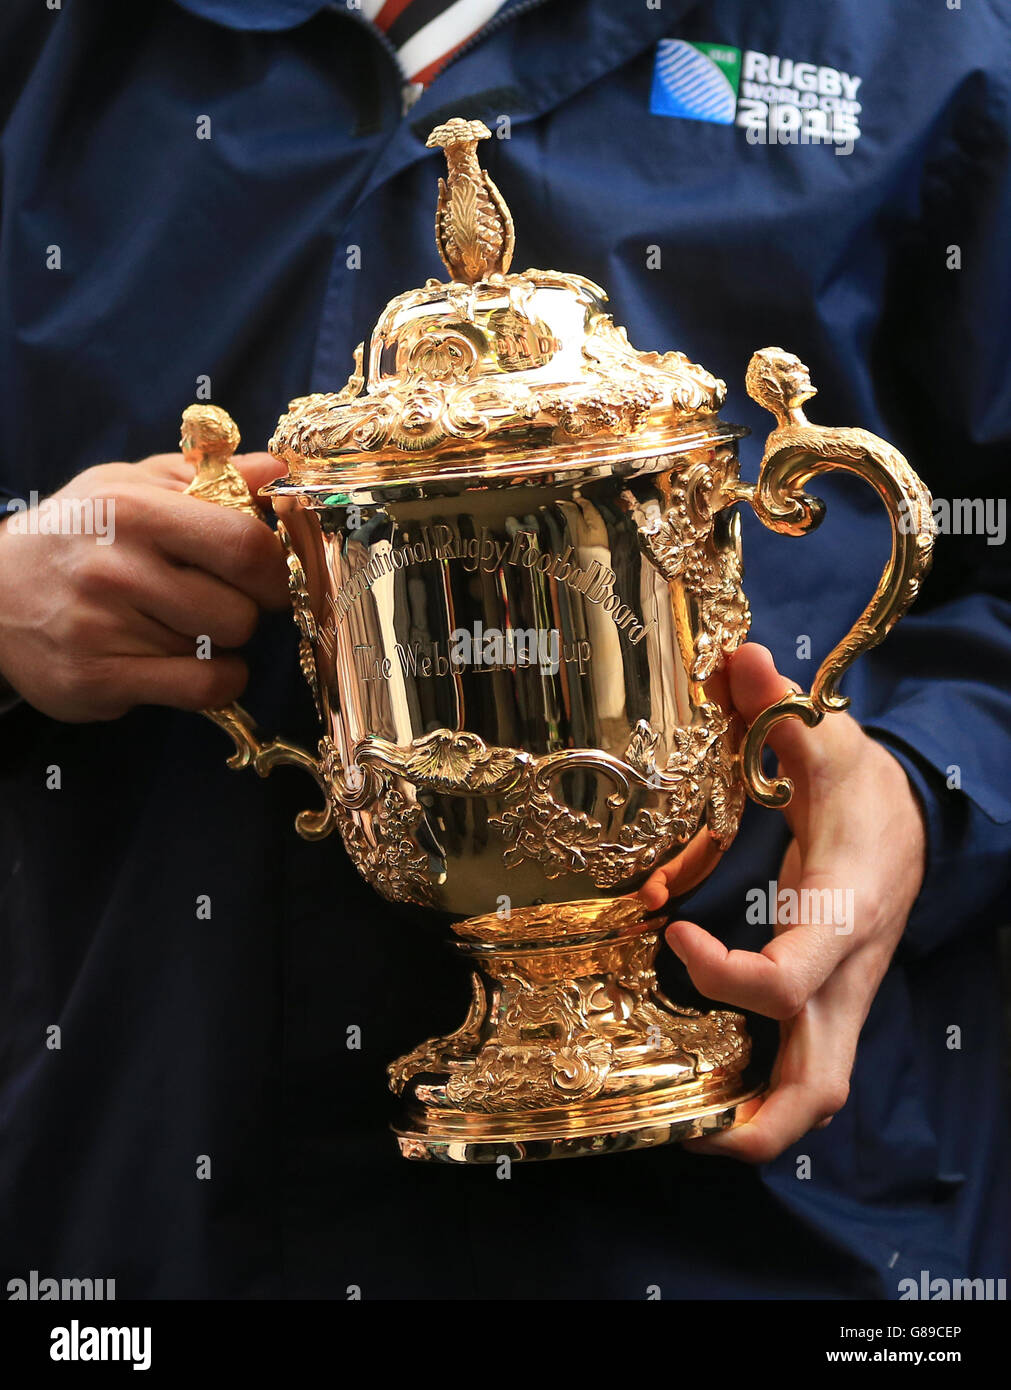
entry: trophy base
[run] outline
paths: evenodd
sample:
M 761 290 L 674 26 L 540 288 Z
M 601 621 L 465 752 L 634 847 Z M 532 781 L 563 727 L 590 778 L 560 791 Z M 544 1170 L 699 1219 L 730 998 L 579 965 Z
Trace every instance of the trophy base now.
M 751 1048 L 743 1017 L 732 1011 L 701 1012 L 673 1005 L 659 989 L 653 965 L 660 938 L 637 900 L 622 898 L 542 906 L 470 919 L 455 926 L 458 944 L 474 964 L 472 1005 L 462 1026 L 450 1035 L 429 1040 L 389 1067 L 390 1085 L 405 1104 L 404 1120 L 393 1128 L 406 1158 L 452 1163 L 541 1160 L 629 1151 L 716 1133 L 738 1123 L 740 1106 L 762 1090 L 744 1079 Z
M 555 1133 L 535 1134 L 530 1115 L 524 1112 L 500 1116 L 498 1125 L 488 1124 L 484 1134 L 480 1122 L 467 1136 L 440 1130 L 438 1114 L 432 1115 L 433 1130 L 393 1128 L 403 1157 L 415 1160 L 470 1164 L 498 1162 L 504 1155 L 512 1161 L 534 1161 L 622 1153 L 710 1135 L 729 1129 L 738 1123 L 738 1107 L 760 1094 L 763 1087 L 738 1088 L 736 1093 L 703 1108 L 699 1097 L 647 1118 L 648 1106 L 621 1114 L 617 1109 L 608 1117 L 602 1105 L 580 1125 L 572 1115 L 554 1122 Z

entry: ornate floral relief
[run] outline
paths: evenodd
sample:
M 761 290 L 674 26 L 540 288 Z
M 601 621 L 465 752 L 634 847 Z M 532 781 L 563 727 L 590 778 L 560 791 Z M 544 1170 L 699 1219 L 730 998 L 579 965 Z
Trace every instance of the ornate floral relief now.
M 354 367 L 344 387 L 339 392 L 325 393 L 317 392 L 291 400 L 268 444 L 268 451 L 278 458 L 286 458 L 292 454 L 297 455 L 304 445 L 311 444 L 317 433 L 332 417 L 330 412 L 348 405 L 360 395 L 365 385 L 363 370 L 364 341 L 355 348 L 353 357 Z
M 490 1006 L 479 979 L 474 976 L 471 1008 L 462 1027 L 446 1037 L 431 1039 L 389 1068 L 390 1088 L 400 1095 L 416 1077 L 442 1089 L 446 1103 L 463 1111 L 486 1114 L 555 1108 L 589 1102 L 606 1090 L 617 1096 L 656 1086 L 659 1075 L 666 1085 L 690 1084 L 706 1073 L 738 1074 L 749 1058 L 749 1045 L 740 1015 L 725 1011 L 705 1014 L 672 1006 L 659 990 L 653 963 L 657 949 L 656 933 L 648 932 L 620 942 L 612 971 L 542 980 L 529 978 L 520 967 L 505 968 L 492 957 L 488 965 L 496 995 Z
M 744 808 L 746 797 L 737 753 L 729 738 L 723 737 L 717 743 L 717 756 L 707 802 L 707 825 L 719 848 L 724 852 L 729 848 L 737 834 Z
M 364 396 L 314 394 L 291 402 L 269 445 L 271 452 L 292 464 L 350 451 L 373 452 L 392 449 L 411 452 L 433 449 L 447 441 L 474 442 L 503 430 L 536 429 L 559 442 L 603 436 L 624 437 L 642 430 L 653 417 L 663 420 L 713 414 L 722 404 L 726 386 L 679 353 L 641 353 L 630 346 L 625 333 L 603 312 L 592 315 L 582 348 L 583 366 L 576 381 L 539 380 L 535 369 L 550 361 L 559 345 L 548 325 L 523 313 L 524 294 L 516 293 L 513 307 L 491 311 L 486 327 L 465 326 L 434 315 L 402 331 L 415 339 L 403 354 L 403 374 L 372 383 Z M 529 288 L 530 270 L 523 276 L 505 276 L 483 287 L 488 296 Z
M 600 750 L 562 750 L 536 758 L 522 750 L 490 746 L 473 733 L 438 730 L 404 748 L 379 738 L 364 739 L 355 750 L 356 781 L 349 780 L 332 743 L 323 741 L 324 774 L 334 790 L 340 828 L 357 867 L 388 896 L 416 902 L 432 901 L 428 859 L 413 839 L 423 811 L 391 784 L 398 777 L 417 788 L 451 795 L 503 797 L 503 810 L 490 818 L 508 841 L 502 860 L 510 868 L 530 859 L 542 865 L 549 879 L 568 873 L 586 873 L 598 888 L 615 887 L 655 865 L 672 847 L 687 843 L 704 819 L 720 846 L 726 848 L 735 834 L 744 800 L 728 739 L 729 719 L 715 706 L 708 706 L 704 723 L 674 730 L 670 752 L 662 767 L 655 761 L 659 737 L 644 720 L 633 729 L 623 761 Z M 640 808 L 609 840 L 607 828 L 597 819 L 566 804 L 555 795 L 561 776 L 576 770 L 587 770 L 613 786 L 606 803 L 619 814 L 636 787 L 656 793 L 660 806 Z M 363 811 L 373 819 L 367 836 L 356 815 Z
M 388 777 L 371 774 L 355 789 L 346 779 L 339 753 L 333 741 L 325 737 L 320 744 L 320 762 L 324 780 L 331 792 L 338 827 L 347 852 L 361 875 L 383 896 L 392 901 L 407 901 L 422 905 L 434 905 L 434 883 L 428 855 L 417 843 L 418 828 L 423 816 L 423 808 L 390 784 Z M 362 809 L 368 813 L 371 823 L 366 831 L 359 813 Z
M 359 752 L 359 760 L 393 768 L 416 784 L 451 793 L 489 793 L 499 791 L 517 781 L 530 756 L 513 749 L 490 746 L 477 736 L 465 731 L 437 730 L 413 743 L 406 752 L 381 740 L 372 740 L 368 748 Z
M 460 1027 L 450 1034 L 426 1040 L 411 1052 L 402 1056 L 387 1068 L 390 1089 L 398 1095 L 413 1077 L 450 1068 L 456 1063 L 461 1062 L 480 1048 L 486 1009 L 486 999 L 480 976 L 472 972 L 471 981 L 471 1000 L 466 1017 Z
M 724 655 L 736 649 L 747 637 L 751 620 L 750 607 L 742 587 L 742 568 L 737 527 L 732 530 L 729 544 L 718 545 L 714 535 L 715 516 L 719 509 L 720 487 L 707 464 L 697 463 L 675 478 L 666 510 L 657 521 L 639 527 L 640 546 L 666 579 L 681 582 L 688 594 L 696 600 L 699 616 L 691 674 L 696 680 L 705 681 L 719 668 Z
M 681 352 L 638 351 L 629 343 L 626 328 L 615 325 L 609 315 L 600 313 L 592 317 L 582 354 L 605 382 L 616 372 L 619 377 L 633 375 L 639 378 L 645 390 L 656 393 L 656 398 L 670 408 L 686 415 L 717 413 L 724 402 L 727 386 Z
M 630 742 L 627 757 L 649 784 L 688 802 L 695 809 L 702 794 L 707 827 L 722 851 L 728 848 L 738 829 L 745 799 L 733 737 L 734 721 L 714 705 L 706 709 L 706 724 L 673 730 L 674 750 L 662 770 L 657 768 L 654 754 L 659 737 L 644 720 L 639 722 Z M 708 778 L 708 788 L 700 794 L 700 782 Z M 692 823 L 687 838 L 696 830 Z
M 407 368 L 410 373 L 438 381 L 452 382 L 466 380 L 471 374 L 478 361 L 479 348 L 467 334 L 449 326 L 445 329 L 420 334 L 407 353 Z
M 280 520 L 277 526 L 277 533 L 284 551 L 288 573 L 288 585 L 295 621 L 300 633 L 299 644 L 299 658 L 301 672 L 310 689 L 317 714 L 322 717 L 321 693 L 313 646 L 318 634 L 316 621 L 311 606 L 304 568 L 292 545 L 286 528 Z
M 435 905 L 428 855 L 417 844 L 415 836 L 424 811 L 416 802 L 409 802 L 397 789 L 385 786 L 373 808 L 372 839 L 367 835 L 355 813 L 343 810 L 338 811 L 337 821 L 346 849 L 362 876 L 384 897 L 392 901 L 407 901 L 422 905 Z

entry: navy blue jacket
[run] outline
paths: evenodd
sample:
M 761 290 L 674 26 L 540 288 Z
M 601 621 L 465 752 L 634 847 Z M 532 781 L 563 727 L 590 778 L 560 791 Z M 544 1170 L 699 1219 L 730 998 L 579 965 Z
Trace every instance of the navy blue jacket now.
M 481 150 L 517 221 L 517 263 L 578 271 L 603 284 L 637 347 L 682 350 L 730 383 L 727 417 L 754 428 L 742 456 L 752 478 L 769 423 L 742 390 L 749 353 L 773 342 L 801 355 L 821 390 L 810 414 L 826 424 L 861 425 L 893 440 L 941 499 L 1002 496 L 1010 419 L 1008 9 L 988 0 L 952 12 L 942 4 L 723 0 L 513 0 L 404 116 L 392 54 L 353 8 L 307 0 L 64 0 L 61 10 L 10 0 L 1 17 L 0 483 L 12 494 L 51 490 L 88 465 L 169 450 L 201 375 L 258 449 L 291 396 L 338 385 L 386 299 L 439 273 L 431 227 L 441 154 L 424 149 L 425 133 L 447 115 L 511 119 L 510 135 Z M 382 903 L 357 877 L 337 840 L 309 846 L 295 838 L 290 819 L 313 789 L 289 772 L 264 783 L 226 771 L 224 736 L 195 716 L 147 707 L 107 725 L 63 726 L 22 705 L 4 716 L 0 785 L 0 1276 L 115 1277 L 118 1297 L 302 1295 L 509 1297 L 781 1296 L 896 1296 L 900 1278 L 1007 1275 L 1007 1144 L 996 955 L 1011 848 L 1011 644 L 1006 549 L 985 535 L 946 535 L 915 611 L 847 680 L 857 715 L 902 761 L 925 803 L 931 862 L 920 901 L 863 1030 L 850 1101 L 833 1122 L 760 1171 L 670 1148 L 603 1160 L 460 1171 L 402 1162 L 387 1131 L 386 1062 L 463 1016 L 466 978 L 428 918 Z M 745 515 L 744 544 L 755 637 L 803 684 L 820 656 L 859 613 L 887 555 L 888 528 L 870 489 L 826 481 L 826 523 L 804 541 L 775 537 Z M 767 929 L 745 923 L 746 890 L 775 876 L 788 833 L 779 814 L 748 806 L 738 841 L 687 911 L 736 946 L 761 947 Z M 263 725 L 312 743 L 314 718 L 298 672 L 294 626 L 281 614 L 257 634 L 248 700 Z M 835 93 L 859 131 L 850 151 L 767 136 L 771 78 L 782 84 L 780 133 Z M 673 40 L 719 45 L 723 86 L 702 120 L 699 93 L 677 77 Z M 667 959 L 667 989 L 690 1000 L 684 971 Z M 49 765 L 62 767 L 62 790 L 45 789 Z M 199 894 L 211 895 L 211 920 L 197 920 Z

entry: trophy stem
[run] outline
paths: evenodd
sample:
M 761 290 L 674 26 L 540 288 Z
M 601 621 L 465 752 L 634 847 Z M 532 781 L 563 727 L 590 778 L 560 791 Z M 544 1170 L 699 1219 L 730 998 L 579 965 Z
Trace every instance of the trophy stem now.
M 403 1156 L 445 1162 L 494 1162 L 504 1155 L 515 1161 L 609 1153 L 678 1141 L 728 1128 L 736 1122 L 738 1107 L 761 1089 L 744 1081 L 751 1046 L 742 1015 L 723 1010 L 704 1013 L 672 1004 L 659 989 L 654 967 L 660 932 L 637 900 L 621 897 L 542 906 L 466 919 L 454 927 L 457 943 L 473 965 L 471 1005 L 464 1023 L 453 1033 L 427 1041 L 389 1067 L 390 1088 L 402 1098 L 405 1116 L 395 1128 Z

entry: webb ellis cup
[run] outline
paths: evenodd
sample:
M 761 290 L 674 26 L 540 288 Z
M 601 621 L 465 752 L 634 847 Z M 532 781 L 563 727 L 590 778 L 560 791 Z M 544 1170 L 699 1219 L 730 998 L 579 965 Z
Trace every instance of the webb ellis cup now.
M 445 151 L 449 174 L 439 185 L 435 238 L 449 276 L 391 300 L 342 391 L 293 400 L 268 446 L 288 472 L 269 488 L 287 558 L 304 674 L 323 725 L 318 756 L 261 734 L 239 706 L 208 712 L 236 741 L 232 766 L 300 765 L 318 780 L 325 808 L 298 817 L 300 834 L 320 838 L 336 826 L 356 867 L 382 897 L 440 910 L 473 969 L 470 1008 L 388 1069 L 401 1109 L 395 1129 L 404 1156 L 458 1163 L 603 1154 L 688 1138 L 733 1125 L 740 1106 L 760 1089 L 748 1074 L 749 1036 L 739 1013 L 680 1008 L 662 995 L 653 970 L 660 925 L 632 894 L 661 862 L 680 857 L 679 893 L 700 884 L 735 837 L 746 793 L 765 806 L 784 806 L 792 786 L 762 770 L 762 745 L 772 725 L 794 715 L 810 727 L 845 705 L 838 682 L 855 657 L 880 641 L 913 600 L 931 558 L 931 497 L 901 454 L 871 433 L 812 425 L 802 409 L 815 390 L 801 361 L 776 347 L 754 354 L 746 389 L 775 418 L 756 485 L 740 481 L 736 443 L 745 431 L 719 419 L 726 386 L 679 352 L 638 352 L 604 310 L 605 292 L 577 274 L 532 269 L 512 274 L 513 223 L 501 194 L 477 161 L 482 123 L 453 118 L 427 140 Z M 748 632 L 736 503 L 747 502 L 771 530 L 798 537 L 819 523 L 823 504 L 802 490 L 813 476 L 836 468 L 862 477 L 877 490 L 892 517 L 892 553 L 869 607 L 817 672 L 809 695 L 790 692 L 744 730 L 706 685 Z M 253 505 L 230 459 L 239 437 L 225 412 L 204 405 L 185 412 L 183 448 L 198 467 L 192 490 L 230 506 Z

